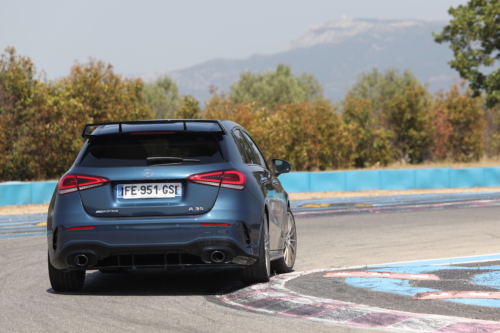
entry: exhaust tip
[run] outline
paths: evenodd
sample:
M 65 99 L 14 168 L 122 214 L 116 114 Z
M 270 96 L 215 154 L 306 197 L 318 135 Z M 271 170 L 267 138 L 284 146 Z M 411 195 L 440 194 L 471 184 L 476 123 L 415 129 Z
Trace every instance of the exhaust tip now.
M 87 266 L 89 262 L 88 257 L 84 254 L 79 254 L 75 256 L 74 260 L 77 265 L 81 267 L 86 266 Z
M 216 263 L 220 263 L 224 261 L 225 257 L 225 256 L 224 252 L 223 252 L 216 250 L 211 253 L 211 260 Z

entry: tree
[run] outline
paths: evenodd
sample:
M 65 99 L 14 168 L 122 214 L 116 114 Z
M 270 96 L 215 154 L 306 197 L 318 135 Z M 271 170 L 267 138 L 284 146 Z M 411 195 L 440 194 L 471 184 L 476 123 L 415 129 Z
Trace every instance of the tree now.
M 210 90 L 211 94 L 211 98 L 206 104 L 203 117 L 207 119 L 221 119 L 234 121 L 245 128 L 249 128 L 252 126 L 252 122 L 256 119 L 267 119 L 268 115 L 268 110 L 264 107 L 257 107 L 255 102 L 242 102 L 234 105 L 227 97 L 224 92 L 218 93 L 218 89 L 212 86 Z M 262 111 L 266 114 L 264 115 L 258 111 Z
M 151 114 L 148 107 L 142 100 L 142 81 L 124 79 L 113 73 L 112 66 L 99 61 L 92 61 L 87 64 L 78 64 L 73 67 L 69 76 L 55 82 L 45 82 L 38 79 L 34 66 L 29 58 L 17 55 L 14 48 L 7 48 L 0 60 L 0 154 L 0 180 L 26 180 L 55 179 L 65 172 L 74 160 L 83 143 L 80 134 L 86 122 L 100 122 L 122 120 L 137 120 L 150 118 Z
M 201 112 L 198 100 L 193 97 L 188 95 L 182 97 L 182 101 L 180 105 L 175 113 L 174 117 L 177 119 L 197 119 L 201 118 Z
M 412 164 L 422 162 L 427 153 L 428 135 L 431 135 L 425 132 L 431 128 L 431 117 L 429 113 L 429 95 L 425 87 L 421 85 L 410 71 L 405 71 L 401 74 L 396 68 L 390 68 L 382 73 L 375 67 L 372 72 L 360 74 L 356 83 L 348 90 L 347 97 L 342 103 L 344 109 L 343 116 L 345 122 L 353 125 L 353 134 L 358 142 L 355 166 L 364 167 L 379 163 L 385 166 L 396 158 L 410 160 Z
M 62 174 L 73 161 L 78 151 L 81 147 L 81 140 L 77 139 L 82 126 L 75 128 L 80 120 L 80 105 L 65 95 L 61 82 L 52 84 L 39 80 L 33 64 L 29 58 L 17 55 L 14 48 L 7 48 L 0 61 L 0 93 L 2 97 L 0 103 L 0 122 L 2 126 L 0 133 L 0 180 L 31 180 L 56 178 Z M 61 154 L 61 147 L 64 147 L 64 154 Z
M 471 91 L 465 89 L 457 85 L 453 85 L 448 93 L 439 95 L 437 102 L 443 106 L 446 113 L 451 130 L 447 144 L 449 158 L 456 162 L 464 162 L 477 161 L 482 157 L 484 145 L 484 137 L 485 125 L 484 116 L 481 99 L 478 97 L 471 97 Z
M 154 114 L 156 118 L 161 119 L 173 118 L 175 112 L 181 103 L 181 99 L 177 85 L 172 79 L 167 76 L 159 77 L 154 83 L 149 83 L 144 85 L 144 100 Z
M 388 68 L 385 72 L 381 72 L 375 67 L 372 72 L 359 74 L 357 82 L 349 89 L 346 95 L 348 95 L 354 98 L 367 98 L 371 100 L 373 109 L 376 114 L 380 111 L 385 102 L 397 95 L 402 95 L 407 87 L 420 84 L 412 72 L 407 70 L 400 74 L 396 68 Z
M 336 107 L 331 105 L 328 101 L 316 101 L 317 102 L 283 104 L 271 112 L 266 132 L 274 134 L 271 138 L 264 142 L 271 143 L 274 150 L 270 155 L 279 156 L 290 161 L 297 171 L 302 170 L 311 171 L 333 169 L 348 169 L 352 167 L 355 156 L 356 143 L 349 130 L 338 113 Z M 257 120 L 254 124 L 255 130 L 260 130 L 264 127 Z
M 368 98 L 355 98 L 348 94 L 342 103 L 343 109 L 342 115 L 344 122 L 350 126 L 351 135 L 357 143 L 354 163 L 354 167 L 361 168 L 369 167 L 373 165 L 378 164 L 385 166 L 394 160 L 394 152 L 391 143 L 394 133 L 383 128 L 379 128 L 373 112 L 372 100 Z
M 334 106 L 327 101 L 280 104 L 273 107 L 258 107 L 255 102 L 244 102 L 237 104 L 233 104 L 221 95 L 215 95 L 207 105 L 204 117 L 211 119 L 225 119 L 234 121 L 245 127 L 256 141 L 268 161 L 272 158 L 283 158 L 292 163 L 294 170 L 300 171 L 307 170 L 322 170 L 352 167 L 356 143 L 347 126 L 343 123 Z
M 153 116 L 143 98 L 143 82 L 138 79 L 131 79 L 123 78 L 119 75 L 114 73 L 112 65 L 91 58 L 87 64 L 75 64 L 72 68 L 69 76 L 63 78 L 62 82 L 68 94 L 68 98 L 72 98 L 79 102 L 83 107 L 82 122 L 95 122 L 125 120 L 131 121 L 152 118 Z
M 14 47 L 7 47 L 0 58 L 0 151 L 0 180 L 24 180 L 31 177 L 30 168 L 31 157 L 28 148 L 32 144 L 30 129 L 28 125 L 32 116 L 36 111 L 36 106 L 40 104 L 40 97 L 35 92 L 42 83 L 36 79 L 36 72 L 35 67 L 30 58 L 17 55 Z
M 474 96 L 478 96 L 484 91 L 487 97 L 486 104 L 491 107 L 500 102 L 500 70 L 497 65 L 500 58 L 500 0 L 471 0 L 465 5 L 460 5 L 456 8 L 450 8 L 448 12 L 453 18 L 440 34 L 434 34 L 435 41 L 439 43 L 449 42 L 455 58 L 449 62 L 450 66 L 459 72 L 461 77 L 469 81 L 469 87 L 474 91 Z
M 450 136 L 453 131 L 452 125 L 449 120 L 449 116 L 445 104 L 444 99 L 439 97 L 443 95 L 439 95 L 434 101 L 432 108 L 432 121 L 431 126 L 435 129 L 433 134 L 431 147 L 432 157 L 434 161 L 444 160 L 448 158 L 449 147 L 448 147 Z
M 80 102 L 71 96 L 69 92 L 61 82 L 49 83 L 39 86 L 34 92 L 40 101 L 30 120 L 26 123 L 27 127 L 26 137 L 29 144 L 24 146 L 30 157 L 28 164 L 30 167 L 25 179 L 57 179 L 65 172 L 74 161 L 82 146 L 83 141 L 80 136 L 85 120 L 85 110 Z
M 259 74 L 255 74 L 248 72 L 241 74 L 239 81 L 231 86 L 229 98 L 234 104 L 245 102 L 256 102 L 258 106 L 266 106 L 273 107 L 278 104 L 304 102 L 319 100 L 322 93 L 322 87 L 313 75 L 303 74 L 297 77 L 293 75 L 289 66 L 280 64 L 275 71 Z
M 426 89 L 419 85 L 407 86 L 403 94 L 396 95 L 385 103 L 383 110 L 383 117 L 387 124 L 386 126 L 395 133 L 394 146 L 399 151 L 399 157 L 403 158 L 413 164 L 422 163 L 430 154 L 430 149 L 432 145 L 432 139 L 434 130 L 432 126 L 432 111 L 430 105 L 430 98 Z
M 485 136 L 484 134 L 485 142 L 485 154 L 489 157 L 496 157 L 500 156 L 500 103 L 491 108 L 483 108 L 484 113 L 485 127 Z

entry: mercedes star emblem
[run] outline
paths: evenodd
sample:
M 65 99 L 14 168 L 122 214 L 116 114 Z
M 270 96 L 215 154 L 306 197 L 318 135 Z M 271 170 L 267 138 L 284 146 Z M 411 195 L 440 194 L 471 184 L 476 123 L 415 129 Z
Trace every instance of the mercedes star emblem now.
M 147 177 L 151 177 L 153 175 L 153 171 L 150 169 L 145 169 L 143 173 L 144 176 Z

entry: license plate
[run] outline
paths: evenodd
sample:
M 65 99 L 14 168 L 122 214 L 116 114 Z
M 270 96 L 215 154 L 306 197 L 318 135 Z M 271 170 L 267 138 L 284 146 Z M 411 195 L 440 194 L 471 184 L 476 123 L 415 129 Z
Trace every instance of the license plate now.
M 128 199 L 155 198 L 170 198 L 178 196 L 182 196 L 182 183 L 149 183 L 145 184 L 125 184 L 117 186 L 117 198 Z

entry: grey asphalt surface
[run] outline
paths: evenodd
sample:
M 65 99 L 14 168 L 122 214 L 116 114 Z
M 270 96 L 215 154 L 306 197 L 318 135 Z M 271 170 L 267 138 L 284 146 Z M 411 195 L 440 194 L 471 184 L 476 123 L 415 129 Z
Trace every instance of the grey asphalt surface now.
M 91 271 L 87 276 L 87 280 L 82 293 L 57 294 L 52 291 L 48 280 L 46 262 L 46 245 L 44 237 L 0 239 L 0 331 L 32 332 L 61 331 L 75 332 L 86 331 L 119 332 L 127 331 L 212 332 L 303 332 L 307 330 L 322 332 L 374 332 L 369 330 L 347 328 L 259 314 L 235 309 L 218 304 L 213 296 L 218 290 L 242 287 L 233 269 L 215 270 L 192 270 L 166 271 L 162 270 L 136 271 L 125 274 L 104 274 Z M 498 221 L 500 214 L 500 207 L 433 210 L 426 211 L 313 217 L 296 219 L 300 246 L 295 270 L 302 270 L 375 264 L 392 262 L 499 253 L 500 230 Z
M 46 234 L 46 227 L 47 213 L 40 213 L 36 214 L 12 215 L 0 216 L 0 239 L 9 238 L 13 238 L 31 236 L 41 236 Z
M 397 195 L 362 197 L 332 198 L 323 199 L 291 200 L 291 210 L 299 217 L 308 216 L 362 214 L 368 214 L 392 211 L 409 211 L 435 209 L 452 209 L 467 206 L 500 206 L 500 192 L 482 192 L 478 193 L 457 193 L 435 194 L 401 195 Z M 14 215 L 0 216 L 0 239 L 44 235 L 46 230 L 45 222 L 47 218 L 47 213 L 38 213 L 36 214 Z

